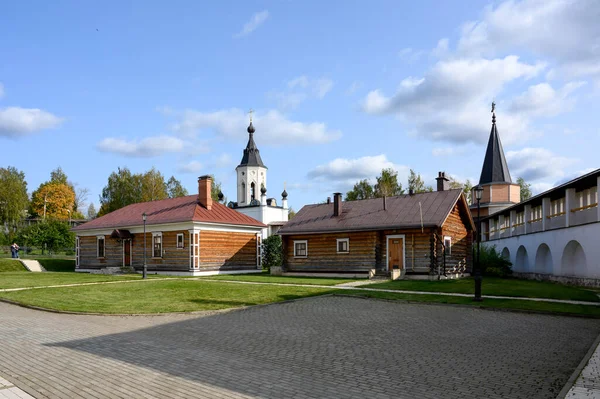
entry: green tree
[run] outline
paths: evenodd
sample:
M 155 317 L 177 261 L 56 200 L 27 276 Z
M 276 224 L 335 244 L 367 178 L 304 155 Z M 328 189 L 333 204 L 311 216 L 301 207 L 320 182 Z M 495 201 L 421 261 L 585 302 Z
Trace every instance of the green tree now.
M 90 203 L 90 204 L 87 211 L 87 219 L 91 220 L 95 218 L 96 218 L 97 212 L 93 203 Z
M 140 202 L 144 202 L 151 201 L 160 200 L 168 198 L 167 185 L 163 176 L 159 171 L 153 167 L 141 176 L 141 189 L 142 193 Z
M 290 220 L 296 215 L 296 211 L 291 207 L 289 207 L 288 214 L 288 220 Z
M 449 178 L 450 182 L 449 183 L 450 189 L 462 189 L 467 199 L 468 204 L 471 204 L 471 194 L 473 186 L 469 179 L 467 179 L 465 183 L 460 182 L 462 181 L 457 180 L 451 176 Z
M 518 177 L 517 181 L 517 185 L 518 183 L 520 187 L 520 201 L 524 201 L 527 200 L 532 197 L 531 184 L 528 184 L 522 177 Z
M 214 177 L 214 175 L 211 175 L 212 179 L 211 188 L 211 197 L 213 201 L 218 201 L 218 194 L 223 191 L 222 190 L 221 182 L 217 182 Z
M 64 172 L 60 166 L 59 167 L 51 172 L 50 177 L 50 182 L 55 183 L 65 184 L 69 184 L 67 175 Z
M 97 215 L 99 217 L 126 206 L 137 202 L 141 202 L 141 182 L 140 175 L 134 175 L 127 167 L 121 168 L 119 167 L 117 172 L 112 172 L 108 179 L 108 183 L 103 189 L 100 198 L 101 207 Z
M 52 251 L 66 248 L 73 249 L 75 242 L 75 234 L 71 232 L 68 223 L 58 220 L 46 220 L 31 225 L 22 229 L 17 233 L 16 240 L 23 246 L 36 246 Z
M 273 266 L 281 266 L 282 262 L 282 238 L 278 235 L 272 235 L 263 241 L 263 268 L 269 269 Z
M 167 191 L 169 199 L 170 198 L 174 198 L 186 196 L 188 195 L 188 191 L 182 186 L 181 182 L 177 180 L 174 176 L 171 176 L 166 184 Z
M 6 225 L 11 229 L 15 229 L 20 220 L 25 216 L 29 202 L 29 198 L 27 192 L 27 183 L 25 179 L 25 174 L 13 167 L 10 166 L 6 168 L 0 168 L 0 225 Z
M 350 201 L 374 198 L 374 189 L 372 185 L 370 185 L 367 179 L 364 179 L 359 181 L 354 185 L 353 189 L 346 193 L 345 201 Z
M 408 179 L 408 187 L 410 192 L 411 188 L 414 193 L 433 192 L 433 188 L 430 186 L 426 186 L 422 179 L 420 174 L 416 173 L 413 169 L 410 169 L 410 173 Z
M 384 196 L 388 197 L 393 196 L 404 194 L 404 191 L 402 187 L 402 184 L 398 182 L 398 172 L 391 168 L 383 169 L 381 175 L 377 177 L 377 183 L 375 184 L 374 191 L 375 197 L 379 198 Z

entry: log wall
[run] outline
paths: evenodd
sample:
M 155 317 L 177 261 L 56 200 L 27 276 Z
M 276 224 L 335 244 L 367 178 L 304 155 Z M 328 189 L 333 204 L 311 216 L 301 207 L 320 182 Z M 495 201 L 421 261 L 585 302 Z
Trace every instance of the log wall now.
M 334 272 L 366 272 L 375 267 L 376 253 L 377 232 L 371 231 L 369 232 L 333 233 L 313 235 L 301 235 L 283 236 L 284 266 L 287 271 L 311 271 Z M 307 240 L 307 257 L 294 257 L 294 243 L 298 240 Z M 349 238 L 349 253 L 337 253 L 337 238 Z
M 226 270 L 257 269 L 257 237 L 255 233 L 238 233 L 228 232 L 202 231 L 200 234 L 200 270 Z
M 404 235 L 405 263 L 406 273 L 427 273 L 430 271 L 431 259 L 431 253 L 432 249 L 430 240 L 431 236 L 431 229 L 411 229 L 409 230 L 386 230 L 378 232 L 377 249 L 377 268 L 387 270 L 387 255 L 386 251 L 387 239 L 386 237 L 390 235 Z
M 442 240 L 444 236 L 450 236 L 452 242 L 450 255 L 446 254 L 446 271 L 452 273 L 471 272 L 472 262 L 472 232 L 466 228 L 469 224 L 468 218 L 457 204 L 448 217 L 442 227 L 441 232 Z

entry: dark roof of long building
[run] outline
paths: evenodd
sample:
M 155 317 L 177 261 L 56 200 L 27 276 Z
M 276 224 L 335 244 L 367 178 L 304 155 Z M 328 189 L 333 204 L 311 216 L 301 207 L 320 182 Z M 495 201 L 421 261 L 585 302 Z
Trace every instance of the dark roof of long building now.
M 492 121 L 493 121 L 484 161 L 479 183 L 479 184 L 496 183 L 512 183 L 511 177 L 509 171 L 500 139 L 496 126 L 495 115 L 494 113 Z
M 267 227 L 257 220 L 214 201 L 210 210 L 199 204 L 196 195 L 188 195 L 190 196 L 132 204 L 85 223 L 73 228 L 72 231 L 138 226 L 143 224 L 142 214 L 146 212 L 147 218 L 146 225 L 185 222 L 201 222 L 262 227 Z
M 266 167 L 263 163 L 258 149 L 254 141 L 253 136 L 255 129 L 252 124 L 252 121 L 247 130 L 249 134 L 249 138 L 247 146 L 244 150 L 243 155 L 241 162 L 239 166 L 255 166 Z
M 306 233 L 376 230 L 387 229 L 399 229 L 442 226 L 455 205 L 459 200 L 463 201 L 465 215 L 470 219 L 471 228 L 474 228 L 466 200 L 461 189 L 453 190 L 430 192 L 411 195 L 403 195 L 386 198 L 386 210 L 382 198 L 342 202 L 342 214 L 337 217 L 333 215 L 334 203 L 306 205 L 288 222 L 277 233 L 283 235 Z

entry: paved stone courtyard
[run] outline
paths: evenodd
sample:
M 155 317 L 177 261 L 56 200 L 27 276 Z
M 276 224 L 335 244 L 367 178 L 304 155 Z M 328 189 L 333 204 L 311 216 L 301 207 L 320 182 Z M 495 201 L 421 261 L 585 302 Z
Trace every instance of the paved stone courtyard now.
M 36 311 L 0 303 L 0 375 L 36 398 L 326 398 L 552 398 L 557 395 L 600 331 L 600 320 L 481 310 L 457 307 L 411 304 L 343 297 L 318 297 L 298 301 L 210 315 L 175 315 L 135 317 L 66 315 Z

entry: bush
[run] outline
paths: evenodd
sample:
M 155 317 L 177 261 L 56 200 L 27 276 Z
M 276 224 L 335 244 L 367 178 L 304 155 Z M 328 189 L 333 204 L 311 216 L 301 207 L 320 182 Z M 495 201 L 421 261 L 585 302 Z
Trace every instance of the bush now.
M 490 276 L 506 277 L 512 275 L 512 263 L 508 260 L 501 256 L 500 252 L 497 251 L 495 246 L 491 246 L 481 245 L 480 259 L 481 271 L 483 275 Z
M 268 270 L 273 266 L 281 266 L 282 262 L 282 241 L 280 236 L 276 235 L 272 235 L 263 241 L 263 268 L 266 268 Z

